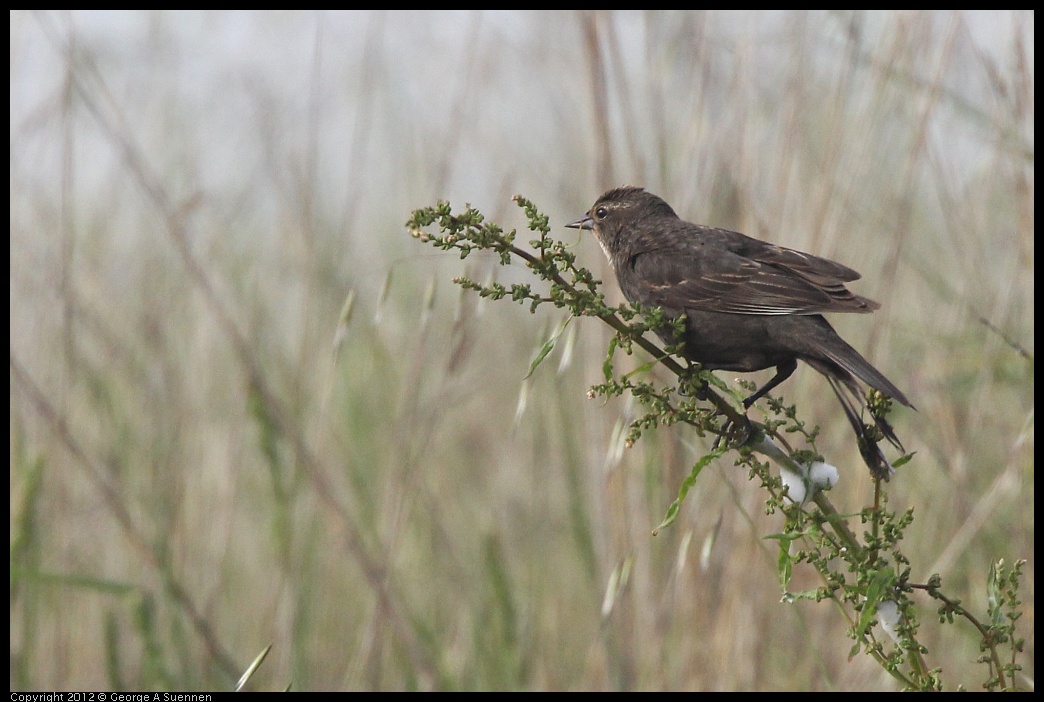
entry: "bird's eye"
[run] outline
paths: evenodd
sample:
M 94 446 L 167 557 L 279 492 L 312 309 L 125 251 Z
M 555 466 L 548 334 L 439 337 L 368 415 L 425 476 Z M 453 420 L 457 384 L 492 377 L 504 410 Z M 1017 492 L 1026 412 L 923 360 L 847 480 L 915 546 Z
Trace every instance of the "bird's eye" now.
M 607 215 L 608 211 L 606 207 L 598 207 L 595 211 L 596 217 L 600 219 L 605 217 Z

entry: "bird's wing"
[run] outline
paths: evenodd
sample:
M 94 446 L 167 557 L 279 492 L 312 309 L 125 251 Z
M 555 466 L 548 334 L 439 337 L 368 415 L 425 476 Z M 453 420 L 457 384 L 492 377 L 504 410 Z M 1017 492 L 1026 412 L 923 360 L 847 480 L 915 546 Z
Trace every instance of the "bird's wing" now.
M 639 301 L 672 309 L 689 309 L 738 314 L 779 315 L 830 312 L 868 312 L 877 308 L 878 304 L 853 294 L 843 284 L 860 276 L 856 272 L 840 264 L 793 250 L 775 246 L 731 232 L 705 228 L 701 237 L 687 237 L 683 240 L 668 236 L 661 238 L 659 247 L 648 249 L 630 259 Z

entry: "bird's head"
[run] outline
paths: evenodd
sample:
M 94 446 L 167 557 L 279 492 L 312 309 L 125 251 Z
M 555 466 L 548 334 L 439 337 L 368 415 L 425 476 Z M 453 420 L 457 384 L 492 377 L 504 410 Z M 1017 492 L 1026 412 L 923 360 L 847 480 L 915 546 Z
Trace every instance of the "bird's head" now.
M 628 245 L 634 237 L 628 236 L 628 232 L 644 219 L 659 217 L 677 217 L 674 211 L 663 199 L 639 187 L 627 186 L 607 191 L 599 198 L 585 215 L 576 220 L 565 225 L 566 227 L 592 231 L 609 260 L 615 265 L 617 257 L 628 255 Z

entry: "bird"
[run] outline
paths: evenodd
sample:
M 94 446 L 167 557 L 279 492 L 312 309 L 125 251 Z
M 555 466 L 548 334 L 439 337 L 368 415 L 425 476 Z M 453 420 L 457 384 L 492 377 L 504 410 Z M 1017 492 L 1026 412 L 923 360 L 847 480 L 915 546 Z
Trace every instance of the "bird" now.
M 828 259 L 756 239 L 735 231 L 684 221 L 666 201 L 640 187 L 626 186 L 606 191 L 583 216 L 564 226 L 592 232 L 608 259 L 624 297 L 644 308 L 661 307 L 668 322 L 684 315 L 684 330 L 677 339 L 674 325 L 668 324 L 656 332 L 668 345 L 679 345 L 681 356 L 705 369 L 747 373 L 774 367 L 775 375 L 743 401 L 745 409 L 790 377 L 801 360 L 827 378 L 859 440 L 860 451 L 874 475 L 886 479 L 893 470 L 873 440 L 869 440 L 858 410 L 867 404 L 857 379 L 905 406 L 914 408 L 907 396 L 833 329 L 823 313 L 871 313 L 881 305 L 848 289 L 845 285 L 862 277 L 853 269 Z M 891 427 L 881 418 L 875 422 L 892 444 L 903 450 Z

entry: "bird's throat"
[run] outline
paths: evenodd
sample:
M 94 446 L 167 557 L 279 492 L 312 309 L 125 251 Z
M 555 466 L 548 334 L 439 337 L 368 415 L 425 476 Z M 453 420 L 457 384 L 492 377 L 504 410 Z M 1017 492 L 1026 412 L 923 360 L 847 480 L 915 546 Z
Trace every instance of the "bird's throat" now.
M 614 258 L 610 251 L 601 237 L 595 237 L 604 253 L 614 270 L 616 269 Z

